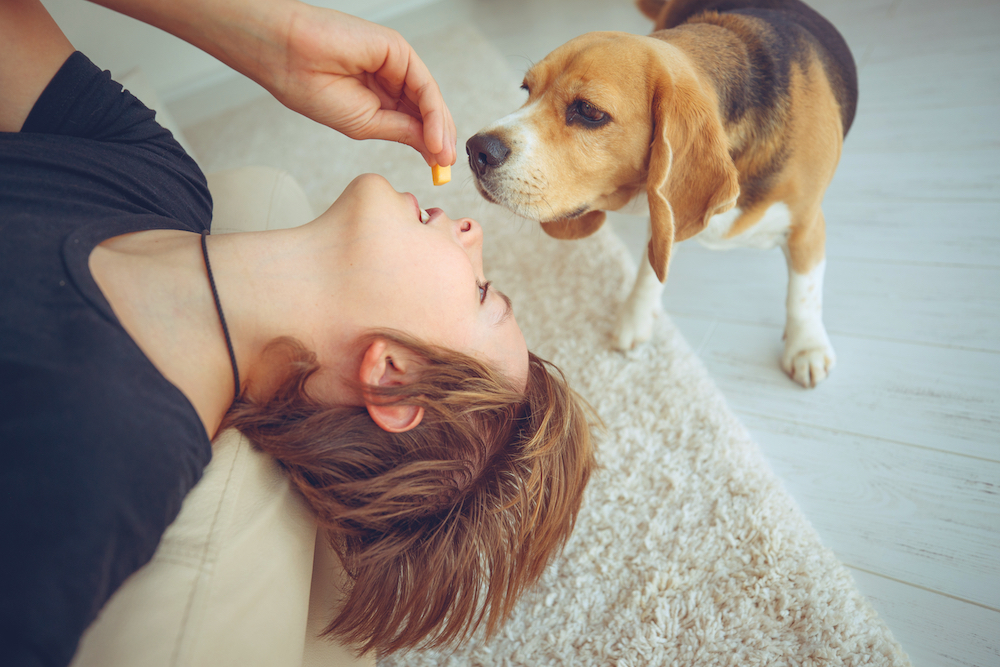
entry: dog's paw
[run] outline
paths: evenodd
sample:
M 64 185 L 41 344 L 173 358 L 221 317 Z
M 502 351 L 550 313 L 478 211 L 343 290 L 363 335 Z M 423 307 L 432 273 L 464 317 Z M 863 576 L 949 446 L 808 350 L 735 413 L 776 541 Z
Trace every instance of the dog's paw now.
M 658 313 L 656 308 L 635 308 L 628 304 L 619 313 L 613 334 L 613 345 L 615 349 L 622 351 L 628 351 L 649 340 L 652 336 L 655 318 Z
M 836 364 L 836 356 L 825 329 L 820 323 L 818 326 L 790 327 L 786 329 L 784 352 L 782 358 L 782 368 L 794 381 L 807 388 L 813 388 L 826 379 Z

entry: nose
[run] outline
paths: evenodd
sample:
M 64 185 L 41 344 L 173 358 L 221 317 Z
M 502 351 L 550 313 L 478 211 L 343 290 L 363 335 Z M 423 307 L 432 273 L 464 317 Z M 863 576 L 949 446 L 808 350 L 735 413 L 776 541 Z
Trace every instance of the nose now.
M 503 140 L 493 134 L 481 133 L 473 136 L 467 141 L 466 150 L 469 160 L 470 167 L 477 177 L 481 177 L 491 170 L 502 165 L 510 153 L 510 149 Z
M 463 246 L 469 249 L 481 248 L 483 239 L 483 232 L 481 226 L 476 221 L 469 218 L 463 218 L 455 221 L 459 241 Z

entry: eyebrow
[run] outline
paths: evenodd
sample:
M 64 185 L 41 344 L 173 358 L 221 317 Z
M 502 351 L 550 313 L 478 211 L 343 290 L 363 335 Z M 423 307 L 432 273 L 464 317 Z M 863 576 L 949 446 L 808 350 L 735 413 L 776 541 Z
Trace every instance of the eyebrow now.
M 504 304 L 504 309 L 501 316 L 494 324 L 494 326 L 499 326 L 508 320 L 512 314 L 512 303 L 510 298 L 504 293 L 497 289 L 490 290 L 500 298 L 501 298 Z

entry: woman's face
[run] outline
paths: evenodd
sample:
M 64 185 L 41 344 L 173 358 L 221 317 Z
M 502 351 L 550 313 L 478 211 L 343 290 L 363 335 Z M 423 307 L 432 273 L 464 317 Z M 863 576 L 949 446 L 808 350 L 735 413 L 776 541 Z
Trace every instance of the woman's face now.
M 490 283 L 483 270 L 482 253 L 483 231 L 477 222 L 468 218 L 452 220 L 440 209 L 430 208 L 424 213 L 413 194 L 396 192 L 383 177 L 368 173 L 355 179 L 332 206 L 345 235 L 345 277 L 369 328 L 393 328 L 425 341 L 478 357 L 502 371 L 519 387 L 525 386 L 528 372 L 527 346 L 513 314 L 510 300 Z

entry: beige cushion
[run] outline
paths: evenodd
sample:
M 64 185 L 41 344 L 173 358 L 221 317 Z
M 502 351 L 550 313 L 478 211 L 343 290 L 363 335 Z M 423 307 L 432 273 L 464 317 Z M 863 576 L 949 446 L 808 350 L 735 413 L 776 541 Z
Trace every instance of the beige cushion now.
M 121 665 L 192 667 L 322 665 L 326 667 L 375 666 L 373 653 L 357 659 L 349 648 L 317 638 L 332 618 L 345 575 L 327 541 L 321 538 L 311 512 L 272 458 L 258 451 L 239 433 L 227 430 L 213 443 L 213 457 L 201 480 L 186 498 L 178 518 L 169 526 L 151 562 L 131 576 L 117 591 L 85 634 L 72 665 L 76 667 L 110 667 Z M 270 229 L 298 225 L 312 219 L 312 211 L 299 185 L 286 173 L 266 168 L 243 168 L 208 177 L 215 202 L 214 233 Z
M 251 166 L 210 174 L 207 178 L 214 202 L 212 233 L 217 234 L 244 231 L 260 231 L 298 226 L 313 219 L 314 215 L 305 194 L 297 182 L 286 172 L 270 168 Z

